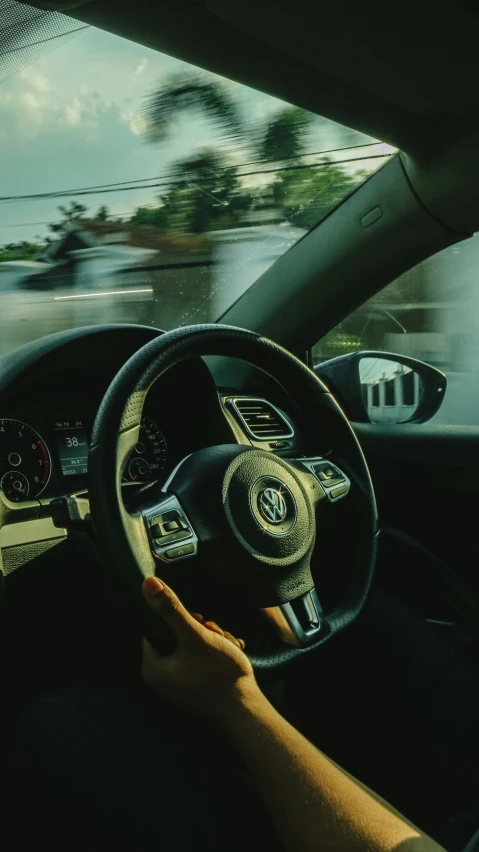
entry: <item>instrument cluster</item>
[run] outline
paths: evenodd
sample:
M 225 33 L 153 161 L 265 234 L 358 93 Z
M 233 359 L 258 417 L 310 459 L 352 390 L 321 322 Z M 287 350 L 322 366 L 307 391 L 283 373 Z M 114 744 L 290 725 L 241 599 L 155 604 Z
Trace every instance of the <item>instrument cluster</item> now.
M 56 419 L 45 427 L 48 441 L 42 428 L 42 434 L 23 420 L 8 418 L 0 419 L 0 488 L 10 501 L 19 502 L 35 499 L 47 491 L 53 472 L 63 493 L 77 491 L 85 487 L 88 469 L 89 427 L 83 417 Z M 156 422 L 149 416 L 143 416 L 138 441 L 125 466 L 123 477 L 124 482 L 143 483 L 160 477 L 168 462 L 168 448 L 164 434 Z

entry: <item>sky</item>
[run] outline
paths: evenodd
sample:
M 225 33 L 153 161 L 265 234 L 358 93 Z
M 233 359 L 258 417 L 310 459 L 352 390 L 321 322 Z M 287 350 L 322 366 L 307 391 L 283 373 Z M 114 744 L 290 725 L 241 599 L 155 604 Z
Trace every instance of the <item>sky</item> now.
M 411 372 L 410 368 L 403 365 L 398 365 L 398 362 L 385 358 L 370 358 L 366 357 L 361 359 L 359 368 L 361 384 L 374 384 L 380 379 L 391 378 L 397 374 L 399 367 L 405 372 Z
M 152 145 L 146 141 L 140 112 L 145 97 L 171 75 L 192 66 L 97 29 L 89 28 L 0 84 L 0 195 L 5 196 L 48 191 L 147 178 L 167 173 L 171 163 L 213 142 L 213 127 L 199 117 L 180 118 L 166 143 Z M 48 223 L 58 221 L 57 206 L 66 200 L 46 199 L 36 201 L 0 203 L 0 244 L 25 240 L 44 239 L 48 232 Z M 92 212 L 105 203 L 114 214 L 130 214 L 137 206 L 155 203 L 155 191 L 136 189 L 132 192 L 101 194 L 79 198 Z M 267 118 L 282 106 L 281 101 L 226 80 L 246 115 L 253 121 Z M 324 120 L 313 132 L 318 137 L 310 140 L 316 151 L 371 141 L 366 136 Z M 380 161 L 368 161 L 358 164 L 363 168 L 376 168 Z M 373 152 L 394 150 L 386 146 Z

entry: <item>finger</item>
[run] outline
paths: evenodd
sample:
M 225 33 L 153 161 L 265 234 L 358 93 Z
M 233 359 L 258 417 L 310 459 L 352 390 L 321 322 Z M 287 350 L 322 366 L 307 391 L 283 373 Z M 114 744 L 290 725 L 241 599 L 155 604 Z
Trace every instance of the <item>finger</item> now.
M 246 645 L 245 640 L 238 638 L 238 643 L 239 641 L 241 650 L 244 650 Z
M 142 637 L 142 654 L 143 660 L 150 663 L 156 660 L 159 656 L 153 647 L 148 640 L 144 637 Z
M 202 624 L 204 623 L 204 617 L 202 614 L 194 612 L 190 612 L 190 615 L 197 621 Z
M 237 647 L 241 649 L 241 646 L 239 640 L 232 634 L 228 631 L 224 631 L 224 636 Z
M 143 581 L 142 588 L 143 594 L 150 608 L 160 614 L 171 628 L 180 643 L 185 641 L 193 635 L 197 634 L 195 630 L 197 623 L 190 615 L 177 596 L 163 581 L 159 581 L 157 577 L 148 577 Z
M 204 626 L 211 631 L 216 633 L 221 636 L 225 635 L 223 630 L 215 622 L 211 621 L 206 621 L 205 623 L 204 621 Z
M 163 681 L 168 681 L 170 674 L 170 661 L 169 657 L 163 657 L 159 655 L 155 649 L 145 637 L 143 637 L 142 646 L 141 674 L 144 682 L 154 690 L 158 692 Z
M 144 636 L 142 639 L 142 673 L 145 678 L 148 671 L 151 671 L 156 664 L 161 658 L 153 647 Z

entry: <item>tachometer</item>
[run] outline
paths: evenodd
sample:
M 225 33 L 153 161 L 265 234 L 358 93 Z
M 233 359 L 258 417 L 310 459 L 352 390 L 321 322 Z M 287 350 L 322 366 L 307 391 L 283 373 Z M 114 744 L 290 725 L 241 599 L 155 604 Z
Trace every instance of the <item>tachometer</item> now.
M 131 455 L 124 472 L 123 477 L 126 481 L 139 482 L 157 478 L 166 465 L 168 452 L 164 435 L 156 423 L 148 417 L 142 417 L 138 441 Z
M 51 465 L 50 453 L 46 444 L 36 431 L 26 424 L 20 421 L 12 419 L 0 419 L 0 488 L 9 499 L 16 502 L 37 497 L 44 489 L 48 483 L 50 477 Z

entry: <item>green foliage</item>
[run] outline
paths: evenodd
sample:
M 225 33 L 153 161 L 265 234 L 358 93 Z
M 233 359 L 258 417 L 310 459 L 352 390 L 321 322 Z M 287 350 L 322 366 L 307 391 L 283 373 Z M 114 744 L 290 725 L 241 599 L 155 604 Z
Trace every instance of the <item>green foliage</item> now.
M 147 124 L 147 134 L 151 142 L 162 142 L 173 132 L 175 121 L 179 114 L 194 111 L 201 113 L 229 137 L 238 136 L 241 132 L 241 120 L 236 106 L 224 84 L 218 81 L 196 75 L 181 74 L 171 77 L 166 84 L 148 96 L 143 113 Z
M 349 333 L 344 329 L 343 324 L 339 324 L 338 326 L 326 334 L 313 348 L 313 362 L 316 364 L 328 359 L 347 354 L 354 351 L 358 351 L 362 348 L 359 336 Z
M 281 209 L 286 219 L 297 227 L 310 228 L 319 222 L 345 198 L 355 187 L 357 183 L 354 178 L 346 174 L 338 167 L 332 165 L 318 168 L 312 166 L 308 167 L 296 168 L 280 173 L 273 186 L 273 196 L 275 204 Z
M 11 243 L 0 247 L 0 262 L 16 261 L 21 260 L 35 260 L 42 251 L 44 247 L 41 243 L 34 243 L 26 241 L 23 241 L 19 243 Z
M 133 224 L 154 226 L 171 233 L 201 233 L 211 230 L 238 227 L 250 223 L 245 214 L 254 209 L 257 213 L 257 222 L 261 223 L 261 210 L 277 210 L 278 218 L 289 221 L 295 226 L 308 229 L 318 223 L 348 195 L 357 185 L 356 178 L 346 174 L 338 167 L 316 168 L 312 166 L 303 166 L 280 172 L 270 185 L 253 190 L 245 187 L 235 167 L 228 164 L 227 160 L 215 150 L 206 150 L 173 165 L 175 177 L 172 187 L 161 196 L 159 207 L 138 208 L 130 220 Z
M 69 206 L 61 205 L 57 208 L 61 214 L 62 218 L 60 222 L 49 225 L 49 229 L 54 233 L 61 234 L 67 226 L 74 222 L 83 218 L 88 209 L 86 206 L 81 203 L 74 201 L 70 201 Z
M 161 205 L 155 208 L 138 208 L 130 221 L 134 224 L 156 226 L 169 233 L 181 234 L 186 233 L 203 233 L 210 230 L 235 227 L 241 224 L 242 216 L 251 205 L 251 196 L 242 186 L 237 176 L 235 168 L 230 166 L 217 151 L 205 150 L 193 156 L 177 162 L 173 167 L 175 178 L 172 188 L 161 196 Z
M 299 157 L 304 152 L 304 133 L 312 121 L 313 115 L 297 107 L 287 107 L 274 116 L 266 127 L 263 139 L 259 148 L 259 153 L 262 160 L 275 162 Z
M 155 225 L 173 233 L 199 233 L 213 229 L 235 227 L 250 223 L 245 214 L 253 208 L 260 224 L 262 210 L 276 211 L 278 220 L 284 219 L 301 228 L 309 228 L 321 220 L 353 190 L 359 179 L 348 175 L 335 165 L 318 168 L 306 165 L 301 158 L 304 153 L 305 135 L 314 117 L 311 113 L 290 105 L 275 113 L 258 136 L 242 117 L 230 92 L 221 82 L 199 74 L 173 77 L 147 99 L 144 113 L 148 123 L 148 137 L 150 141 L 164 141 L 172 131 L 178 113 L 199 112 L 219 128 L 220 132 L 230 137 L 241 135 L 247 144 L 256 149 L 260 162 L 284 163 L 284 168 L 273 176 L 269 185 L 247 189 L 242 179 L 239 166 L 233 166 L 218 149 L 198 153 L 174 166 L 175 185 L 161 197 L 161 206 L 155 209 L 139 208 L 134 215 L 132 222 Z
M 106 221 L 108 220 L 110 215 L 108 207 L 105 205 L 101 205 L 98 210 L 95 216 L 95 218 L 102 221 Z
M 139 207 L 134 213 L 129 222 L 135 225 L 152 226 L 154 227 L 166 228 L 166 219 L 164 209 L 163 207 Z

